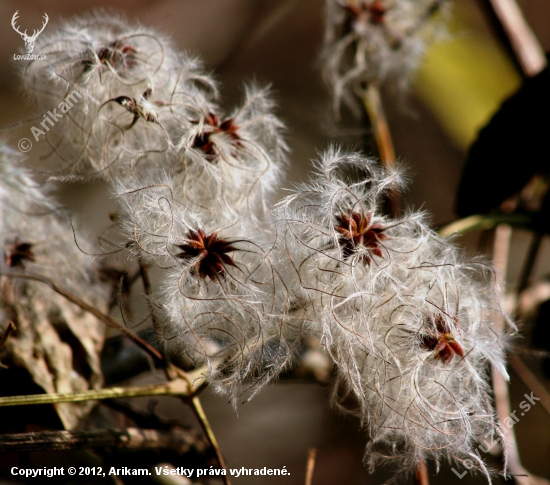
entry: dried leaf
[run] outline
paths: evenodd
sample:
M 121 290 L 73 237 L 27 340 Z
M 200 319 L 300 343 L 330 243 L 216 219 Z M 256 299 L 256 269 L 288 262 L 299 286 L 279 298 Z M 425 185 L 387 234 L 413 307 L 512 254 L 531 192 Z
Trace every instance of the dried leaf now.
M 17 316 L 17 328 L 6 344 L 4 362 L 10 368 L 2 372 L 10 372 L 14 367 L 25 369 L 33 382 L 47 393 L 64 393 L 102 387 L 102 378 L 100 364 L 100 353 L 104 338 L 104 326 L 90 315 L 82 311 L 58 295 L 48 294 L 46 300 L 39 292 L 27 301 L 26 297 L 20 298 L 14 305 Z M 61 421 L 66 429 L 74 429 L 93 407 L 93 402 L 61 403 L 54 406 Z

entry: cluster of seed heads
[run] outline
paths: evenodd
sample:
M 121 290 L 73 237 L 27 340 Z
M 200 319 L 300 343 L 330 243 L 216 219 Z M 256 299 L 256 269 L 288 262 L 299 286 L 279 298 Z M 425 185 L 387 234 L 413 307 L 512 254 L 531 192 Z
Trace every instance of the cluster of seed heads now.
M 315 176 L 273 207 L 269 200 L 287 163 L 287 148 L 268 88 L 246 85 L 243 104 L 229 111 L 219 107 L 217 83 L 196 60 L 175 51 L 161 34 L 100 15 L 74 21 L 41 38 L 36 46 L 48 59 L 29 63 L 22 72 L 25 86 L 41 108 L 56 106 L 75 88 L 84 96 L 47 134 L 42 144 L 50 164 L 41 171 L 52 179 L 105 178 L 118 200 L 117 226 L 124 243 L 119 249 L 129 260 L 148 266 L 154 284 L 148 297 L 155 329 L 165 352 L 202 367 L 212 386 L 236 402 L 252 395 L 298 360 L 306 340 L 312 336 L 320 340 L 335 366 L 334 403 L 344 406 L 352 401 L 369 434 L 366 459 L 369 466 L 391 461 L 400 472 L 409 472 L 421 460 L 473 460 L 487 473 L 486 465 L 473 453 L 472 441 L 481 433 L 499 434 L 491 405 L 487 375 L 489 363 L 503 372 L 504 337 L 496 328 L 503 317 L 497 280 L 489 264 L 465 259 L 451 241 L 438 237 L 428 226 L 422 213 L 411 211 L 399 218 L 388 218 L 381 210 L 385 195 L 403 185 L 399 172 L 383 169 L 361 154 L 331 148 L 321 155 Z M 348 3 L 329 1 L 335 21 L 347 31 L 337 37 L 331 25 L 332 42 L 327 53 L 340 98 L 346 88 L 384 77 L 393 70 L 394 58 L 420 50 L 410 36 L 438 3 L 430 0 L 389 2 L 381 0 Z M 38 261 L 37 243 L 20 234 L 4 246 L 6 265 L 23 270 Z M 340 55 L 350 46 L 359 52 L 379 52 L 379 60 L 365 57 L 357 67 L 344 65 Z M 413 21 L 401 18 L 413 12 Z

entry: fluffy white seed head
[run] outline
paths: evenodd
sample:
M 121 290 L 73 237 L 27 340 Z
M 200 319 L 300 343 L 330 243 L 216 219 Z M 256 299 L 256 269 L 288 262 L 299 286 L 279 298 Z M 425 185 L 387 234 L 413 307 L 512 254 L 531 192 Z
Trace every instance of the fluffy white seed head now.
M 59 177 L 101 176 L 109 179 L 117 169 L 123 170 L 145 159 L 150 163 L 166 164 L 166 154 L 181 135 L 181 130 L 173 116 L 172 107 L 179 92 L 200 93 L 199 85 L 212 96 L 216 90 L 215 83 L 203 71 L 201 63 L 195 59 L 175 52 L 166 38 L 154 30 L 137 25 L 132 25 L 122 19 L 103 13 L 96 13 L 61 25 L 57 31 L 39 38 L 38 46 L 48 59 L 44 61 L 32 61 L 21 71 L 25 89 L 45 117 L 35 120 L 33 134 L 42 140 L 47 173 Z
M 226 207 L 228 211 L 253 214 L 259 216 L 266 213 L 266 197 L 275 190 L 286 165 L 288 148 L 283 136 L 284 125 L 274 114 L 275 105 L 267 88 L 260 88 L 253 84 L 245 85 L 245 94 L 243 104 L 226 115 L 218 108 L 203 102 L 195 116 L 188 119 L 178 148 L 185 171 L 182 191 L 202 205 L 212 204 L 212 200 Z
M 501 321 L 506 318 L 500 306 L 500 295 L 494 270 L 486 263 L 465 260 L 452 242 L 438 237 L 427 225 L 422 214 L 412 212 L 401 218 L 392 220 L 380 214 L 381 197 L 399 181 L 397 174 L 379 168 L 370 160 L 333 149 L 324 154 L 315 179 L 281 202 L 278 212 L 285 251 L 289 258 L 288 279 L 293 279 L 293 289 L 306 313 L 309 331 L 318 333 L 327 351 L 337 365 L 339 375 L 333 398 L 338 405 L 352 400 L 369 433 L 366 462 L 371 466 L 390 461 L 399 472 L 410 472 L 419 461 L 425 459 L 461 461 L 474 458 L 473 443 L 482 433 L 499 435 L 489 394 L 488 363 L 505 373 L 502 354 L 507 339 L 499 330 Z M 478 468 L 488 473 L 483 460 L 474 460 Z
M 219 212 L 212 211 L 214 203 L 204 207 L 189 199 L 177 189 L 177 180 L 166 173 L 157 174 L 157 183 L 147 185 L 135 182 L 119 183 L 120 212 L 126 237 L 134 254 L 154 264 L 154 270 L 162 284 L 151 298 L 158 309 L 157 330 L 159 340 L 167 352 L 182 355 L 197 366 L 206 366 L 208 379 L 218 391 L 229 394 L 234 402 L 245 394 L 250 398 L 292 361 L 301 331 L 300 319 L 286 315 L 291 304 L 288 289 L 273 257 L 273 236 L 249 218 L 233 214 L 218 206 Z
M 438 13 L 448 4 L 446 0 L 327 0 L 327 17 L 323 55 L 325 77 L 333 92 L 335 110 L 337 113 L 343 100 L 354 111 L 357 104 L 357 97 L 361 98 L 368 83 L 380 84 L 389 81 L 401 89 L 406 88 L 412 71 L 418 66 L 429 43 L 442 34 L 442 27 Z
M 274 114 L 274 105 L 268 89 L 251 84 L 246 86 L 243 105 L 225 114 L 217 104 L 218 85 L 196 59 L 175 52 L 165 38 L 154 31 L 99 13 L 64 24 L 55 33 L 40 38 L 40 50 L 47 55 L 47 61 L 33 61 L 26 66 L 22 74 L 26 89 L 45 115 L 34 122 L 33 134 L 41 139 L 46 173 L 53 178 L 66 178 L 98 176 L 109 179 L 137 171 L 170 170 L 182 185 L 180 191 L 201 206 L 215 201 L 225 204 L 227 211 L 259 213 L 265 212 L 265 195 L 274 190 L 285 165 L 288 148 L 282 136 L 284 126 Z
M 45 60 L 29 62 L 22 70 L 22 80 L 30 97 L 38 102 L 39 106 L 48 107 L 76 88 L 86 93 L 88 103 L 101 102 L 125 93 L 119 92 L 127 88 L 135 88 L 139 94 L 144 91 L 153 80 L 162 88 L 173 83 L 173 77 L 178 75 L 177 69 L 181 60 L 166 37 L 153 29 L 130 23 L 123 19 L 104 12 L 96 12 L 61 24 L 56 30 L 51 29 L 37 40 L 37 49 L 47 56 Z
M 23 164 L 23 155 L 2 144 L 0 151 L 0 252 L 2 259 L 0 265 L 4 274 L 29 272 L 47 278 L 87 299 L 98 299 L 102 293 L 94 282 L 94 260 L 82 252 L 75 244 L 73 231 L 68 216 L 48 195 L 48 187 L 41 186 L 31 178 L 30 172 Z M 51 290 L 42 283 L 24 285 L 26 290 L 47 303 Z M 32 297 L 28 300 L 32 305 Z

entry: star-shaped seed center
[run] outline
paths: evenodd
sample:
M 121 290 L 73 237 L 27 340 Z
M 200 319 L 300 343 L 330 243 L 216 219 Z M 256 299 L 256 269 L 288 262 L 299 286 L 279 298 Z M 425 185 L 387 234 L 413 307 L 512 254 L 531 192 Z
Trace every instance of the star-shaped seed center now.
M 434 324 L 435 322 L 436 332 L 421 337 L 422 342 L 422 346 L 426 349 L 434 352 L 434 357 L 441 360 L 445 363 L 450 362 L 456 354 L 462 357 L 464 356 L 464 351 L 461 345 L 456 341 L 454 336 L 451 332 L 448 323 L 442 315 L 438 315 L 432 318 Z
M 361 249 L 369 249 L 360 253 L 360 258 L 365 264 L 369 265 L 372 259 L 371 253 L 381 258 L 383 254 L 379 245 L 380 241 L 387 239 L 384 226 L 380 223 L 372 224 L 372 214 L 353 211 L 349 214 L 342 213 L 336 217 L 336 223 L 335 228 L 339 235 L 338 242 L 345 258 L 355 255 Z
M 114 69 L 124 69 L 133 67 L 137 52 L 136 48 L 130 45 L 126 45 L 123 40 L 115 40 L 104 46 L 97 49 L 94 56 L 83 59 L 84 73 L 91 71 L 96 66 L 98 61 L 100 66 L 109 66 Z
M 207 155 L 213 156 L 216 155 L 214 148 L 214 142 L 211 138 L 212 135 L 219 133 L 225 133 L 231 141 L 234 146 L 238 146 L 240 143 L 240 137 L 238 133 L 239 127 L 235 124 L 233 119 L 231 117 L 220 122 L 219 117 L 213 113 L 209 113 L 205 118 L 202 132 L 197 134 L 193 142 L 193 147 L 202 151 Z
M 219 276 L 225 274 L 227 266 L 236 266 L 235 262 L 227 253 L 240 250 L 235 247 L 229 241 L 219 238 L 217 232 L 213 232 L 208 235 L 201 228 L 196 231 L 189 231 L 185 243 L 176 245 L 183 251 L 175 256 L 189 262 L 195 260 L 193 270 L 204 280 L 207 276 L 212 280 L 216 280 Z
M 34 255 L 32 250 L 33 244 L 29 243 L 23 242 L 16 240 L 14 243 L 7 245 L 5 251 L 4 256 L 7 267 L 24 269 L 26 261 L 34 262 L 35 260 Z

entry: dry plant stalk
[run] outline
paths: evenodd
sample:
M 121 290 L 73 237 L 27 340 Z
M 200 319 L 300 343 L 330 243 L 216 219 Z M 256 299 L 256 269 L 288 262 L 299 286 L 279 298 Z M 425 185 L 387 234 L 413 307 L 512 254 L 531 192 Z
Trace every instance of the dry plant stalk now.
M 544 51 L 523 15 L 521 9 L 515 0 L 487 0 L 494 13 L 497 20 L 502 27 L 506 34 L 515 56 L 523 72 L 526 77 L 531 77 L 536 75 L 546 67 L 547 62 Z
M 208 448 L 205 442 L 190 431 L 175 427 L 170 430 L 160 430 L 136 428 L 116 429 L 103 429 L 68 431 L 51 431 L 16 434 L 10 434 L 0 435 L 0 452 L 45 451 L 72 450 L 102 448 L 110 448 L 134 450 L 168 450 L 183 454 L 191 450 L 202 455 L 206 455 Z

